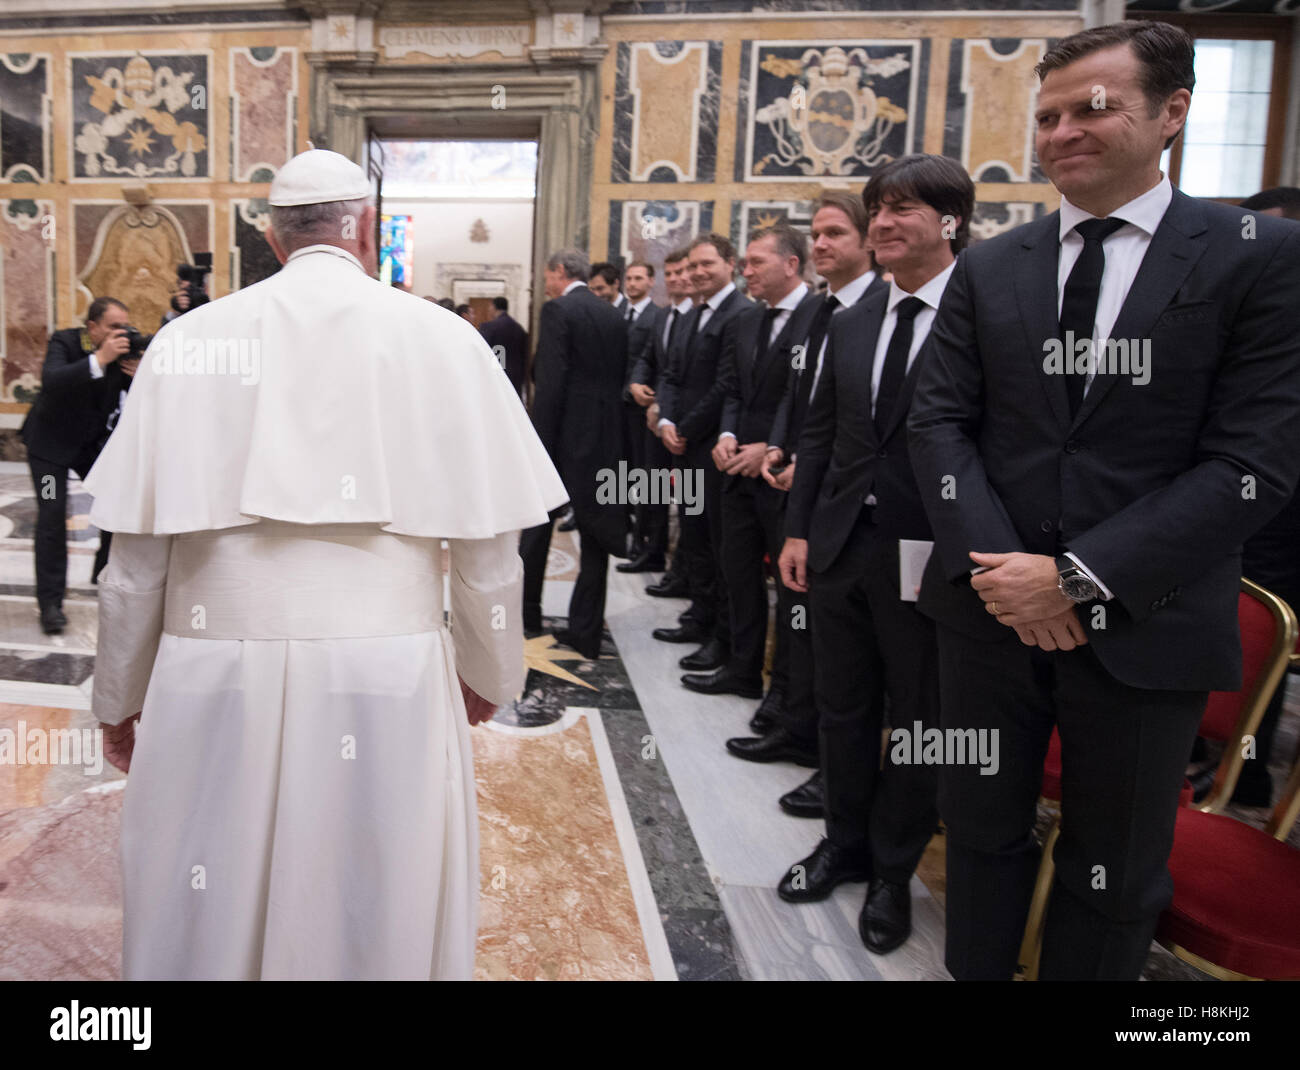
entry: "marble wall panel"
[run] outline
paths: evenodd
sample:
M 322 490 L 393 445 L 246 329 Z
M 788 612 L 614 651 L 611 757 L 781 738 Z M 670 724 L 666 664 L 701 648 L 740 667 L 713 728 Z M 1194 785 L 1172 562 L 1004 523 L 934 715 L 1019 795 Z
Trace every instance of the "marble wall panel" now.
M 232 262 L 230 275 L 239 289 L 263 280 L 276 273 L 281 266 L 266 239 L 266 232 L 269 225 L 269 205 L 265 198 L 231 200 L 229 216 L 231 221 L 230 243 Z
M 251 175 L 269 167 L 273 173 L 294 154 L 298 89 L 298 49 L 269 46 L 255 46 L 230 50 L 231 119 L 232 123 L 230 165 L 231 181 L 260 181 Z
M 133 54 L 107 53 L 71 53 L 68 62 L 72 116 L 69 133 L 74 180 L 137 179 L 196 179 L 209 177 L 210 56 L 208 52 L 137 53 Z
M 0 322 L 3 326 L 0 342 L 3 382 L 1 400 L 8 402 L 30 402 L 38 390 L 49 329 L 54 317 L 52 303 L 52 230 L 49 225 L 54 218 L 55 204 L 44 200 L 0 200 Z
M 620 42 L 617 53 L 611 182 L 712 182 L 716 169 L 722 45 L 716 41 Z
M 714 201 L 615 200 L 610 202 L 608 248 L 610 258 L 624 264 L 641 258 L 657 266 L 661 265 L 666 255 L 686 244 L 698 234 L 710 232 L 714 226 Z M 662 272 L 657 270 L 652 296 L 660 303 L 666 300 Z
M 828 178 L 863 178 L 892 158 L 921 150 L 923 132 L 929 40 L 900 38 L 891 40 L 826 41 L 757 40 L 748 42 L 749 67 L 746 110 L 742 118 L 746 134 L 738 180 L 746 182 L 775 182 Z
M 1049 207 L 1042 202 L 977 201 L 970 228 L 972 244 L 990 238 L 1036 219 L 1047 213 Z
M 800 201 L 793 200 L 779 201 L 745 201 L 732 202 L 730 237 L 742 255 L 753 232 L 785 222 L 808 235 L 816 202 L 812 200 Z
M 1035 157 L 1033 113 L 1036 105 L 1038 80 L 1033 69 L 1056 39 L 989 38 L 952 40 L 950 47 L 947 116 L 944 135 L 944 154 L 958 159 L 977 182 L 1047 182 Z
M 50 128 L 44 117 L 50 93 L 50 58 L 48 54 L 20 53 L 0 53 L 0 179 L 7 181 L 44 182 L 50 179 Z

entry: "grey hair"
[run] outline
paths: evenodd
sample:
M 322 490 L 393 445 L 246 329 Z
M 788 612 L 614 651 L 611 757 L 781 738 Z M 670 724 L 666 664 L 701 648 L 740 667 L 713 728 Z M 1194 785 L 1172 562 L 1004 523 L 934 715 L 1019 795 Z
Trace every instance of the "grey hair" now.
M 573 248 L 569 248 L 552 253 L 545 266 L 550 270 L 562 269 L 569 278 L 586 281 L 589 273 L 589 256 L 581 250 Z
M 283 246 L 290 251 L 311 244 L 337 244 L 356 240 L 360 216 L 372 203 L 372 198 L 367 198 L 292 206 L 271 206 L 271 226 Z M 346 230 L 349 219 L 353 222 L 350 237 Z

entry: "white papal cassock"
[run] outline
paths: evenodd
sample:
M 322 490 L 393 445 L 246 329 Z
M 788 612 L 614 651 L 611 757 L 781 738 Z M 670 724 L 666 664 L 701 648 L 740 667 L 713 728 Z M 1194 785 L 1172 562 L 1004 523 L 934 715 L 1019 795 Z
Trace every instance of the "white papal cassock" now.
M 517 695 L 524 679 L 517 530 L 540 522 L 568 496 L 499 365 L 475 328 L 450 312 L 371 280 L 352 256 L 330 245 L 296 251 L 277 276 L 190 312 L 162 329 L 143 358 L 119 424 L 86 482 L 95 499 L 90 520 L 116 536 L 102 583 L 93 714 L 115 725 L 143 708 L 123 808 L 124 976 L 128 979 L 465 979 L 472 975 L 478 900 L 478 843 L 470 732 L 457 678 L 498 704 Z M 444 581 L 440 545 L 446 539 L 450 564 Z

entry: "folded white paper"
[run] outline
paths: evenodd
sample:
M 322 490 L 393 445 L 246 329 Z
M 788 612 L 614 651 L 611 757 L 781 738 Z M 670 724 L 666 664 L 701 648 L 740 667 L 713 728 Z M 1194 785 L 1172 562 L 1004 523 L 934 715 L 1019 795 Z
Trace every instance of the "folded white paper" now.
M 899 544 L 900 574 L 900 600 L 915 602 L 925 568 L 934 545 L 932 541 L 900 539 Z

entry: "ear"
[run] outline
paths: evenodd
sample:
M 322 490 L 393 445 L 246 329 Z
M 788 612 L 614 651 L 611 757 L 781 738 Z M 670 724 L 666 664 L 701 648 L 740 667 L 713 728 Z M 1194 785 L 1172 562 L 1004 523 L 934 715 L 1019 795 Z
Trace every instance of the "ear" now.
M 273 228 L 268 226 L 265 232 L 265 237 L 274 254 L 282 266 L 288 258 L 288 253 L 278 240 Z
M 375 205 L 367 205 L 362 212 L 359 225 L 358 243 L 359 259 L 369 272 L 373 274 L 378 274 L 378 250 L 376 238 L 376 221 L 377 211 Z

